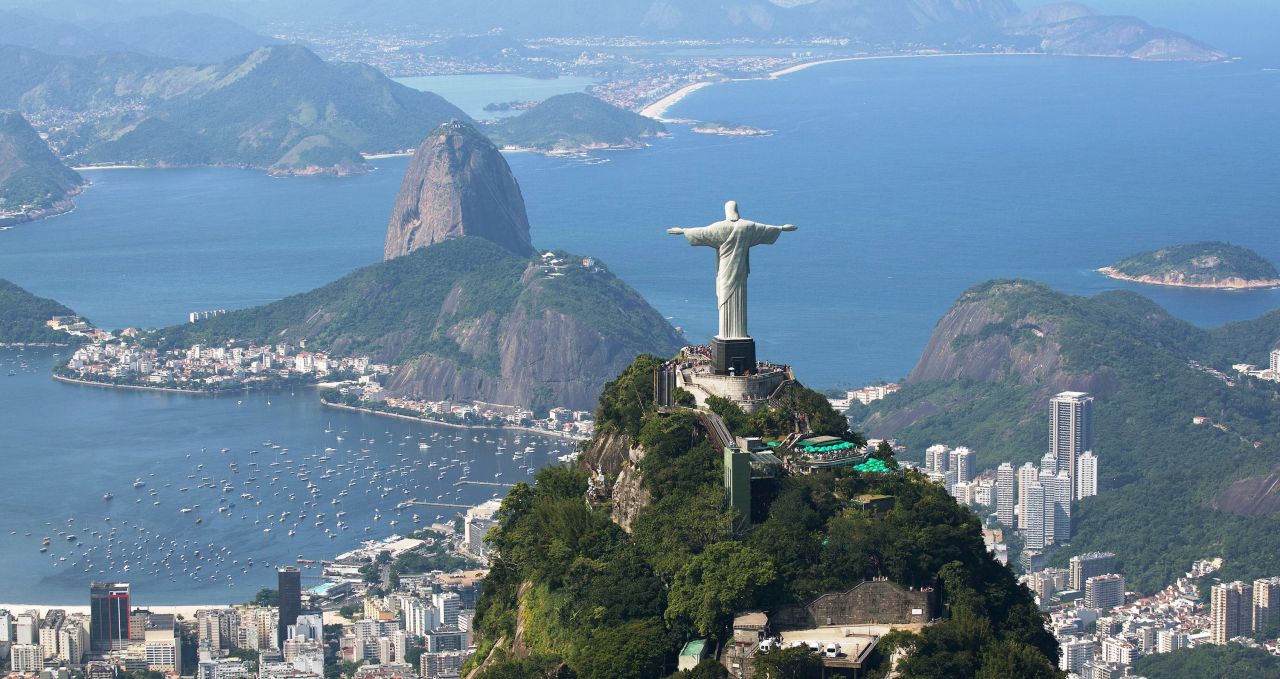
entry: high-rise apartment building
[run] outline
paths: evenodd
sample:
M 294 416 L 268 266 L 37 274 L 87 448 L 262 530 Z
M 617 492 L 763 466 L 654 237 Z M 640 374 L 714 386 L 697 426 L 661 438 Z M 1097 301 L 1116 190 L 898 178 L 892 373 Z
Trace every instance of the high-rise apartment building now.
M 1098 464 L 1097 458 L 1092 451 L 1086 451 L 1077 459 L 1075 475 L 1075 499 L 1079 500 L 1097 495 L 1097 486 Z
M 92 582 L 90 588 L 90 643 L 93 653 L 102 653 L 127 648 L 130 638 L 130 589 L 128 583 L 108 582 Z
M 1060 644 L 1061 655 L 1059 661 L 1059 669 L 1071 673 L 1080 674 L 1085 663 L 1093 659 L 1094 655 L 1094 645 L 1092 641 L 1080 639 L 1073 639 Z
M 1011 530 L 1015 525 L 1015 515 L 1014 511 L 1015 501 L 1016 476 L 1012 465 L 1006 462 L 1001 464 L 997 470 L 996 481 L 996 498 L 997 516 L 1000 523 Z
M 973 480 L 975 474 L 974 470 L 975 456 L 974 452 L 966 447 L 961 446 L 954 449 L 950 452 L 949 461 L 950 469 L 955 472 L 956 478 L 955 483 L 960 484 L 967 483 Z
M 1156 637 L 1156 653 L 1168 653 L 1186 647 L 1187 643 L 1187 635 L 1181 631 L 1175 630 L 1158 630 Z
M 1211 590 L 1211 643 L 1224 646 L 1234 637 L 1251 634 L 1253 613 L 1252 589 L 1250 585 L 1240 581 L 1212 585 Z
M 1271 371 L 1276 374 L 1280 374 L 1280 349 L 1273 349 L 1270 353 L 1270 359 L 1269 366 Z
M 949 470 L 950 460 L 950 450 L 946 445 L 936 444 L 927 448 L 925 452 L 925 464 L 926 470 L 939 473 L 944 473 Z
M 1091 577 L 1085 582 L 1084 603 L 1085 607 L 1106 610 L 1123 605 L 1125 601 L 1125 581 L 1123 576 L 1119 574 L 1105 574 Z
M 1024 529 L 1026 524 L 1028 511 L 1026 505 L 1028 501 L 1029 486 L 1038 481 L 1039 471 L 1035 465 L 1028 462 L 1017 469 L 1018 515 L 1017 528 Z
M 301 610 L 301 571 L 294 567 L 283 567 L 278 569 L 279 618 L 277 622 L 276 648 L 283 649 L 283 643 L 288 637 L 288 628 L 296 623 Z
M 1093 427 L 1092 422 L 1094 398 L 1085 392 L 1062 392 L 1052 398 L 1050 404 L 1050 452 L 1056 457 L 1059 469 L 1066 469 L 1070 475 L 1074 475 L 1078 459 L 1085 452 L 1093 449 Z
M 1280 576 L 1255 580 L 1252 585 L 1252 620 L 1251 631 L 1256 634 L 1263 631 L 1271 624 L 1280 622 Z
M 1025 550 L 1043 550 L 1046 544 L 1046 532 L 1052 532 L 1052 526 L 1046 526 L 1045 503 L 1046 494 L 1044 486 L 1036 480 L 1021 489 L 1021 502 L 1023 506 L 1019 521 L 1019 529 L 1023 534 Z M 1050 511 L 1050 521 L 1052 516 L 1052 511 Z
M 1041 472 L 1038 481 L 1045 490 L 1044 533 L 1046 544 L 1064 544 L 1070 541 L 1071 527 L 1071 480 L 1064 470 L 1056 473 Z
M 1116 572 L 1116 554 L 1108 552 L 1093 552 L 1071 557 L 1069 562 L 1070 586 L 1073 590 L 1082 591 L 1087 580 L 1093 576 Z

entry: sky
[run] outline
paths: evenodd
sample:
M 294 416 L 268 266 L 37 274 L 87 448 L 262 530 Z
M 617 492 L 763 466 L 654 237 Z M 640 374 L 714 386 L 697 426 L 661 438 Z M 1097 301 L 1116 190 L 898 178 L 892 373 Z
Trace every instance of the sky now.
M 1280 64 L 1280 0 L 1084 0 L 1085 4 L 1108 14 L 1130 15 L 1139 17 L 1151 24 L 1179 31 L 1228 52 L 1234 56 Z M 1019 0 L 1020 6 L 1027 8 L 1038 5 L 1052 4 L 1058 0 Z

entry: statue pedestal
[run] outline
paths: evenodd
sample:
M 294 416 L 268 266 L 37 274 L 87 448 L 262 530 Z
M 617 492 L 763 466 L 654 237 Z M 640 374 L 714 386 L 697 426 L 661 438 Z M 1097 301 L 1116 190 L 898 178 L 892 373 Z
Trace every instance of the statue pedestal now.
M 712 344 L 712 365 L 713 373 L 717 375 L 734 375 L 741 376 L 751 374 L 756 371 L 757 364 L 754 339 L 750 338 L 726 339 L 715 337 Z

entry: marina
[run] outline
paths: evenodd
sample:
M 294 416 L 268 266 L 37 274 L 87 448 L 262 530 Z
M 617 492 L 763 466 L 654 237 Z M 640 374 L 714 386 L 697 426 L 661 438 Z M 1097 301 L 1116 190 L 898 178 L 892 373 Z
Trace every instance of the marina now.
M 328 559 L 365 541 L 454 522 L 465 509 L 504 494 L 509 487 L 570 452 L 571 442 L 527 433 L 448 428 L 322 408 L 311 389 L 244 395 L 243 399 L 196 399 L 164 393 L 89 389 L 48 379 L 54 356 L 49 350 L 0 349 L 0 366 L 16 374 L 0 386 L 0 408 L 9 434 L 25 454 L 5 453 L 10 472 L 33 480 L 4 498 L 0 530 L 0 548 L 23 565 L 15 579 L 0 585 L 0 596 L 13 599 L 37 587 L 51 603 L 79 601 L 85 580 L 126 579 L 157 603 L 240 602 L 274 581 L 275 567 L 297 564 L 299 559 Z M 66 436 L 49 436 L 52 402 L 73 403 L 84 427 Z M 60 484 L 54 469 L 83 469 Z

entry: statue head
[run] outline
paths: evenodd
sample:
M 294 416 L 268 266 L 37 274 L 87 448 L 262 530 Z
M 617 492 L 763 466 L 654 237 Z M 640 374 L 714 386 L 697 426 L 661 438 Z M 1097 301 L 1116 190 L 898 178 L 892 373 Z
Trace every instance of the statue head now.
M 725 209 L 726 219 L 729 221 L 738 221 L 740 218 L 736 201 L 731 200 L 726 202 Z

